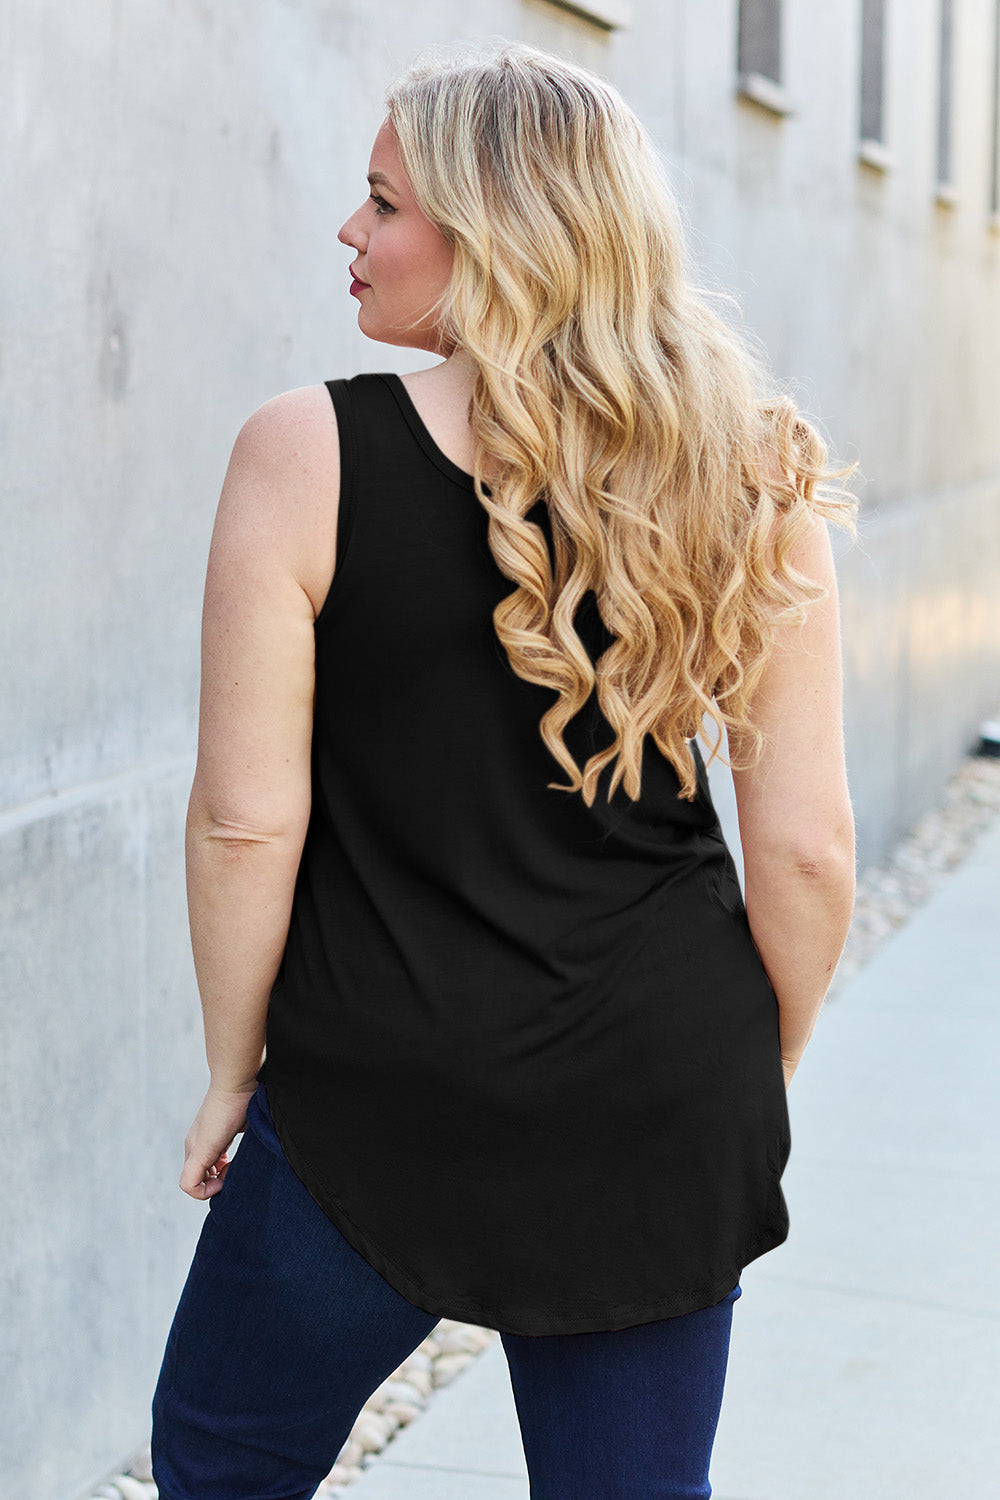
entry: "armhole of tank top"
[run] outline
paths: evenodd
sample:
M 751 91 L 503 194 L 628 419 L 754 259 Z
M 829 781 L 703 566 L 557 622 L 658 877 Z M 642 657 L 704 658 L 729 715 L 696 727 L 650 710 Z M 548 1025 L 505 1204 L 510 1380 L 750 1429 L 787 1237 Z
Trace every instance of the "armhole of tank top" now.
M 357 449 L 354 416 L 347 379 L 330 379 L 325 383 L 335 410 L 338 432 L 340 455 L 340 478 L 338 504 L 336 554 L 332 580 L 321 608 L 314 621 L 314 629 L 320 627 L 330 612 L 331 601 L 336 596 L 348 557 L 357 504 Z

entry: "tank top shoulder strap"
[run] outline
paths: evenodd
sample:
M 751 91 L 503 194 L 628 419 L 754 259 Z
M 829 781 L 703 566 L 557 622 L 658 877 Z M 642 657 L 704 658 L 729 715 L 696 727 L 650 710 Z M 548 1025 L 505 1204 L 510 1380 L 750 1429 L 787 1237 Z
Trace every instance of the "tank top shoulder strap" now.
M 331 601 L 338 588 L 338 579 L 342 571 L 354 526 L 358 502 L 358 432 L 350 379 L 341 378 L 324 381 L 335 411 L 338 431 L 340 468 L 335 557 L 333 578 L 322 606 L 314 622 L 317 627 L 329 612 Z
M 455 509 L 449 502 L 458 493 L 471 502 L 456 512 L 465 517 L 459 528 L 479 532 L 485 523 L 485 514 L 474 503 L 474 480 L 441 450 L 431 435 L 399 375 L 385 372 L 363 372 L 350 377 L 324 381 L 334 407 L 338 426 L 341 476 L 333 579 L 315 624 L 334 616 L 333 600 L 355 595 L 345 580 L 364 566 L 369 587 L 374 586 L 374 576 L 387 576 L 396 567 L 407 568 L 413 546 L 426 544 L 428 526 L 438 528 L 440 546 L 452 545 Z
M 335 573 L 340 568 L 347 550 L 357 509 L 358 439 L 353 399 L 349 380 L 342 378 L 325 381 L 335 410 L 339 436 L 340 466 Z

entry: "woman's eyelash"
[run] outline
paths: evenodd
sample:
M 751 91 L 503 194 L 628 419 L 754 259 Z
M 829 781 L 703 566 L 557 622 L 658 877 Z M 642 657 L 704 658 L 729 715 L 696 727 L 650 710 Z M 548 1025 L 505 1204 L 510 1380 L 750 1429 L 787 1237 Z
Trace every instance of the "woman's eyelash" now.
M 387 200 L 374 193 L 369 195 L 376 205 L 375 213 L 381 216 L 394 211 L 393 205 L 388 204 Z

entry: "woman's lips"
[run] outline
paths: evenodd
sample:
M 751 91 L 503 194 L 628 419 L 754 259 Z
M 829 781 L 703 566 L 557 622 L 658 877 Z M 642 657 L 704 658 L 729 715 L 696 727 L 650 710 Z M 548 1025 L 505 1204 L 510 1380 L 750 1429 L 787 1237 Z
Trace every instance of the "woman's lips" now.
M 360 290 L 369 289 L 369 284 L 364 283 L 355 278 L 352 282 L 350 288 L 350 294 L 357 294 Z

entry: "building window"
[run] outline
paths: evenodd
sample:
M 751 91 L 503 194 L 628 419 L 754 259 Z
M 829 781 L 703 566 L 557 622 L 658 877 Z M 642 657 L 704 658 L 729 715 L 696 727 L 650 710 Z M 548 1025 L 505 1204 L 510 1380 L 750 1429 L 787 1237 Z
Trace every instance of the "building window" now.
M 885 0 L 862 0 L 862 32 L 860 122 L 860 134 L 862 140 L 884 143 L 884 105 L 883 92 Z
M 867 165 L 881 171 L 887 171 L 893 163 L 885 144 L 884 100 L 885 52 L 885 0 L 862 0 L 859 117 L 859 159 Z
M 950 206 L 955 202 L 956 196 L 953 180 L 952 145 L 952 115 L 953 99 L 952 84 L 953 62 L 953 0 L 939 0 L 940 6 L 938 110 L 937 135 L 937 184 L 936 195 L 938 203 L 943 206 Z
M 996 228 L 1000 229 L 1000 0 L 995 0 L 994 9 L 994 46 L 992 72 L 992 97 L 990 167 L 990 212 Z
M 738 95 L 779 116 L 791 113 L 791 104 L 782 81 L 781 54 L 781 0 L 738 0 Z
M 739 7 L 739 72 L 744 73 L 755 73 L 763 76 L 777 84 L 781 84 L 781 0 L 741 0 Z

